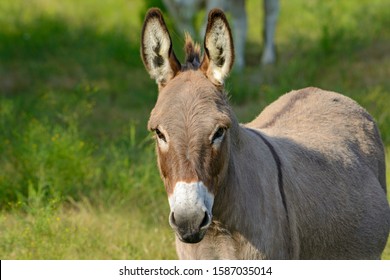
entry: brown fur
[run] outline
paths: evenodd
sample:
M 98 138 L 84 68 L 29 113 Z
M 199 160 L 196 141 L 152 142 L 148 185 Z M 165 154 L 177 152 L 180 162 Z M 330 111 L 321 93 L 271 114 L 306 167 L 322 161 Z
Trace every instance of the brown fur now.
M 168 195 L 172 194 L 176 181 L 202 181 L 215 196 L 212 212 L 213 221 L 202 241 L 195 244 L 187 244 L 177 239 L 176 246 L 180 259 L 379 259 L 389 236 L 390 222 L 390 210 L 386 196 L 385 163 L 383 146 L 377 126 L 371 116 L 353 100 L 339 94 L 315 88 L 308 88 L 287 93 L 270 105 L 253 121 L 245 125 L 239 124 L 229 104 L 221 83 L 228 73 L 234 58 L 230 30 L 222 11 L 211 11 L 205 39 L 205 55 L 199 67 L 183 67 L 172 76 L 170 68 L 158 72 L 159 95 L 148 124 L 150 130 L 164 133 L 164 140 L 157 140 L 158 164 Z M 223 128 L 225 132 L 223 140 L 218 146 L 210 141 L 218 128 Z M 188 59 L 187 64 L 196 61 L 195 47 L 187 40 Z M 158 33 L 167 50 L 169 42 L 163 25 Z M 145 53 L 144 62 L 149 71 L 147 63 L 154 58 Z M 167 63 L 173 55 L 162 54 Z M 154 42 L 146 38 L 143 42 Z M 224 30 L 220 35 L 214 33 Z
M 154 130 L 159 124 L 164 124 L 165 131 L 170 131 L 169 137 L 176 140 L 170 143 L 177 153 L 158 153 L 160 170 L 166 186 L 168 193 L 171 193 L 172 188 L 178 180 L 189 182 L 197 180 L 201 180 L 210 186 L 216 186 L 214 181 L 219 179 L 219 174 L 223 160 L 223 153 L 219 151 L 211 151 L 206 152 L 209 145 L 209 136 L 199 129 L 208 127 L 205 132 L 211 133 L 216 125 L 216 120 L 206 116 L 213 111 L 213 118 L 217 118 L 218 122 L 227 127 L 231 127 L 231 111 L 227 104 L 227 98 L 225 94 L 214 89 L 214 93 L 210 95 L 210 89 L 214 86 L 202 75 L 196 71 L 190 70 L 179 74 L 176 79 L 183 82 L 173 84 L 169 83 L 160 93 L 155 108 L 165 108 L 161 110 L 153 110 L 148 126 L 150 130 Z M 166 97 L 172 92 L 181 92 L 174 99 Z M 226 149 L 226 141 L 221 150 Z M 205 80 L 208 82 L 204 85 Z

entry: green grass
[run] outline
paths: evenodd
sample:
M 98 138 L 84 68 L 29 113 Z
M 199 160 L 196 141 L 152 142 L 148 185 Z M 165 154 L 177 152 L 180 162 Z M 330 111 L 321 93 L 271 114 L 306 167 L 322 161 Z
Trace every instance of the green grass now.
M 174 238 L 167 221 L 169 210 L 165 192 L 156 167 L 153 143 L 146 129 L 147 119 L 156 99 L 157 88 L 144 69 L 139 54 L 139 39 L 143 16 L 147 8 L 153 5 L 161 5 L 160 1 L 85 1 L 5 0 L 0 3 L 0 259 L 175 259 Z M 246 54 L 248 65 L 243 74 L 233 74 L 226 83 L 232 102 L 241 122 L 248 121 L 284 92 L 308 86 L 316 86 L 346 94 L 356 100 L 370 112 L 378 122 L 388 155 L 390 148 L 390 57 L 390 4 L 380 0 L 342 1 L 326 1 L 282 0 L 280 18 L 277 31 L 278 64 L 261 69 L 258 65 L 261 55 L 261 1 L 249 0 L 247 7 L 249 18 L 249 35 Z M 172 35 L 177 53 L 182 54 L 183 35 L 173 31 Z M 382 258 L 390 260 L 390 244 L 388 244 Z M 388 156 L 387 164 L 388 187 L 390 180 L 390 161 Z

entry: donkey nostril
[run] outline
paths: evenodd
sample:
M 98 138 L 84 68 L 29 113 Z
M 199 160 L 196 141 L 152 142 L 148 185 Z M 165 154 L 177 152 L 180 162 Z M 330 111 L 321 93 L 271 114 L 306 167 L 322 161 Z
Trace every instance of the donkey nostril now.
M 174 211 L 173 213 L 172 211 L 169 217 L 169 222 L 172 227 L 177 227 L 176 222 L 174 215 Z
M 210 218 L 207 212 L 206 211 L 203 219 L 200 225 L 200 229 L 201 229 L 208 226 L 210 223 Z

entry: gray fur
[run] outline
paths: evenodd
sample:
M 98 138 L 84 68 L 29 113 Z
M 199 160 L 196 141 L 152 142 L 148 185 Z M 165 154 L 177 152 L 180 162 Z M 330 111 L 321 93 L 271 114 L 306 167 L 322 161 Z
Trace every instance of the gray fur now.
M 215 219 L 219 218 L 218 227 L 214 224 L 210 234 L 199 244 L 187 244 L 176 242 L 180 258 L 273 259 L 379 259 L 389 236 L 390 218 L 389 204 L 386 199 L 385 166 L 383 145 L 376 125 L 370 115 L 354 101 L 337 93 L 325 91 L 315 88 L 307 88 L 302 90 L 290 92 L 269 106 L 251 123 L 238 127 L 239 144 L 232 147 L 230 167 L 223 194 L 216 196 L 213 212 Z M 287 223 L 276 181 L 277 172 L 268 148 L 258 137 L 249 133 L 246 127 L 257 129 L 273 146 L 281 159 L 284 187 L 287 197 L 287 204 L 290 221 Z M 224 246 L 216 246 L 212 246 L 222 242 Z

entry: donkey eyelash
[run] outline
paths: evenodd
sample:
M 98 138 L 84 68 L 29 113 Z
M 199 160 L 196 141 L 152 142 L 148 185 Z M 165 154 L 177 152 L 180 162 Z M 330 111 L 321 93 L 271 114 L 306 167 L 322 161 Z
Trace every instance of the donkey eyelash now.
M 165 135 L 157 128 L 154 129 L 155 137 L 165 142 L 166 143 L 167 141 Z
M 225 135 L 226 129 L 225 127 L 219 127 L 214 133 L 211 140 L 211 144 L 215 144 L 218 140 L 222 140 L 223 136 Z
M 159 129 L 155 129 L 155 133 L 158 138 L 165 141 L 166 143 L 166 139 L 165 136 Z

